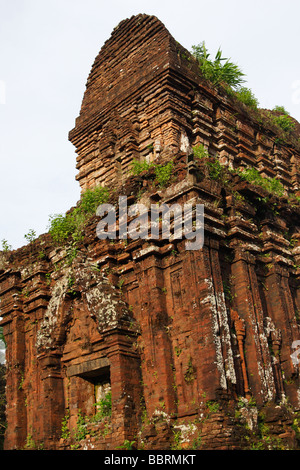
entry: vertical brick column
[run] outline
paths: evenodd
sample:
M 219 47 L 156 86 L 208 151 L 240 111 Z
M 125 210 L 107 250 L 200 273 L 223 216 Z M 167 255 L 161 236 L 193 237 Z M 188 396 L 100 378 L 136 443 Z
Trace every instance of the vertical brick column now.
M 63 379 L 61 374 L 60 363 L 61 355 L 54 351 L 49 352 L 51 353 L 45 353 L 38 356 L 41 372 L 41 392 L 40 396 L 41 418 L 43 421 L 42 427 L 43 431 L 43 436 L 39 436 L 47 449 L 55 449 L 55 441 L 59 440 L 61 433 L 61 425 L 65 410 L 64 401 Z
M 130 338 L 130 332 L 114 330 L 116 331 L 107 331 L 105 340 L 108 348 L 107 357 L 110 363 L 110 373 L 112 400 L 112 431 L 114 442 L 114 448 L 122 445 L 125 440 L 133 441 L 136 437 L 138 429 L 138 421 L 140 414 L 140 404 L 142 393 L 141 384 L 140 361 L 138 355 L 132 350 L 132 338 Z
M 274 398 L 276 392 L 269 350 L 266 336 L 264 331 L 263 318 L 263 313 L 255 270 L 254 257 L 247 253 L 237 248 L 235 252 L 235 258 L 232 264 L 232 280 L 234 299 L 234 304 L 239 317 L 244 321 L 245 329 L 245 337 L 244 341 L 245 355 L 245 365 L 247 369 L 249 386 L 258 403 L 262 403 L 266 401 Z
M 236 384 L 236 374 L 234 368 L 234 360 L 231 340 L 229 312 L 227 310 L 224 291 L 223 280 L 219 257 L 219 248 L 220 250 L 219 242 L 211 239 L 210 242 L 210 260 L 212 271 L 212 276 L 214 285 L 216 302 L 216 307 L 218 316 L 219 328 L 220 328 L 219 333 L 226 377 L 227 383 L 231 385 Z
M 286 269 L 276 264 L 270 267 L 266 279 L 268 308 L 273 321 L 281 333 L 280 365 L 284 375 L 284 387 L 292 404 L 296 406 L 298 405 L 297 387 L 296 372 L 290 356 L 293 351 L 292 346 L 293 340 L 300 340 L 299 331 L 299 327 L 297 324 L 295 312 L 292 297 L 290 290 L 288 281 L 289 275 Z
M 144 365 L 143 372 L 143 379 L 145 386 L 144 392 L 148 415 L 151 416 L 156 409 L 160 409 L 169 414 L 176 412 L 176 398 L 173 386 L 173 372 L 172 368 L 173 360 L 172 355 L 171 342 L 167 332 L 168 318 L 166 306 L 170 293 L 166 290 L 163 270 L 160 265 L 160 258 L 155 255 L 151 255 L 141 260 L 139 264 L 139 275 L 138 279 L 142 302 L 141 316 L 138 320 L 141 326 L 143 342 L 144 343 L 143 354 Z
M 230 349 L 230 344 L 224 344 L 225 336 L 227 341 L 228 326 L 226 317 L 227 317 L 220 274 L 220 268 L 216 253 L 211 256 L 211 249 L 205 244 L 203 249 L 198 251 L 192 252 L 186 255 L 191 265 L 194 278 L 194 282 L 190 282 L 190 295 L 194 300 L 192 312 L 192 337 L 195 350 L 194 354 L 197 359 L 196 364 L 197 369 L 196 373 L 198 384 L 199 397 L 206 397 L 207 400 L 216 399 L 220 390 L 227 391 L 227 383 L 225 367 L 225 358 L 227 353 L 231 356 Z M 234 381 L 234 371 L 232 371 L 232 380 Z
M 8 450 L 11 449 L 22 449 L 26 442 L 26 436 L 27 422 L 24 392 L 22 386 L 24 379 L 24 361 L 25 353 L 24 330 L 24 323 L 22 313 L 19 309 L 14 310 L 9 318 L 12 321 L 5 323 L 6 317 L 2 324 L 4 328 L 4 333 L 7 343 L 8 356 L 7 359 L 7 380 L 6 384 L 7 404 L 6 412 L 8 425 L 6 430 L 4 448 Z

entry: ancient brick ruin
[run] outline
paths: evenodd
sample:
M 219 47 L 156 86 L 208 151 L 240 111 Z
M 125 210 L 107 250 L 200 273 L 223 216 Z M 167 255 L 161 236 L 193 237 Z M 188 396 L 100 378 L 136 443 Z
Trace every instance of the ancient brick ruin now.
M 80 114 L 69 136 L 77 151 L 78 180 L 83 191 L 101 184 L 108 187 L 114 201 L 118 195 L 127 195 L 130 202 L 182 204 L 189 201 L 203 203 L 205 208 L 205 240 L 202 250 L 187 251 L 184 240 L 99 240 L 96 235 L 97 215 L 89 220 L 74 258 L 69 262 L 69 246 L 57 246 L 48 233 L 15 252 L 1 254 L 0 276 L 1 322 L 7 344 L 6 371 L 7 426 L 4 449 L 22 449 L 30 444 L 43 449 L 114 449 L 125 446 L 142 449 L 244 449 L 262 446 L 293 449 L 298 448 L 300 399 L 299 390 L 299 366 L 292 357 L 294 341 L 299 340 L 300 284 L 300 154 L 298 122 L 289 138 L 283 138 L 267 119 L 260 119 L 243 104 L 205 81 L 194 58 L 176 42 L 157 17 L 138 15 L 120 23 L 97 56 L 89 76 Z M 153 167 L 137 176 L 129 174 L 133 160 L 161 163 L 174 161 L 173 179 L 163 188 L 156 183 Z M 277 178 L 285 189 L 280 196 L 242 178 L 240 170 L 255 167 L 263 178 Z M 212 177 L 205 162 L 195 157 L 193 150 L 200 143 L 222 165 L 227 180 Z M 111 390 L 111 413 L 96 421 L 97 404 L 107 396 Z

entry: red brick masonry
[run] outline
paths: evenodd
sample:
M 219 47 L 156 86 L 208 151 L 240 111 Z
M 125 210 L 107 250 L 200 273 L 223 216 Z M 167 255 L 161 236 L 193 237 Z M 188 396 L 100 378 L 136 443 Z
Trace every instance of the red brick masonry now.
M 158 18 L 139 14 L 120 23 L 97 56 L 89 76 L 80 114 L 69 136 L 77 151 L 78 180 L 83 190 L 99 184 L 131 197 L 131 201 L 178 203 L 193 201 L 205 205 L 205 242 L 202 250 L 186 251 L 184 241 L 119 241 L 99 240 L 96 236 L 97 216 L 89 222 L 75 259 L 69 264 L 68 247 L 55 247 L 49 234 L 10 254 L 0 253 L 0 289 L 2 325 L 7 343 L 7 423 L 5 449 L 12 449 L 32 445 L 46 449 L 114 449 L 124 445 L 147 449 L 192 448 L 197 449 L 241 449 L 265 443 L 273 448 L 298 448 L 299 366 L 292 361 L 292 342 L 300 339 L 299 323 L 300 301 L 300 206 L 292 195 L 299 195 L 299 147 L 291 140 L 285 143 L 266 122 L 259 122 L 243 105 L 204 82 L 194 58 L 172 38 Z M 156 162 L 174 161 L 174 180 L 162 190 L 146 172 L 134 178 L 129 176 L 130 165 L 134 159 Z M 285 187 L 285 193 L 281 198 L 240 179 L 233 171 L 247 166 L 256 167 L 263 177 L 277 177 Z M 211 180 L 206 168 L 192 156 L 192 147 L 202 143 L 228 172 L 228 182 Z M 98 387 L 111 387 L 112 414 L 98 422 L 93 421 Z M 75 437 L 79 415 L 86 417 L 82 438 Z M 69 432 L 62 435 L 62 422 L 66 423 Z

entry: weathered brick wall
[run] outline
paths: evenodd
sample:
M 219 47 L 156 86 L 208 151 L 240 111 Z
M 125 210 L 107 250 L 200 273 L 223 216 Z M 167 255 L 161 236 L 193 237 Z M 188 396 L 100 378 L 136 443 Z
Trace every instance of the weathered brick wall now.
M 6 424 L 5 410 L 6 406 L 5 389 L 6 380 L 5 379 L 6 369 L 4 364 L 0 364 L 0 450 L 3 450 L 4 443 L 4 439 Z
M 97 184 L 110 185 L 127 177 L 133 159 L 153 161 L 159 157 L 169 159 L 180 151 L 188 151 L 198 143 L 203 143 L 213 155 L 218 154 L 222 164 L 235 168 L 247 165 L 256 166 L 263 176 L 276 177 L 290 190 L 299 190 L 299 148 L 279 144 L 278 136 L 267 124 L 267 120 L 263 119 L 263 125 L 246 112 L 246 108 L 233 101 L 229 96 L 211 87 L 201 76 L 195 59 L 175 41 L 159 20 L 145 15 L 139 15 L 119 24 L 101 50 L 94 63 L 88 79 L 80 113 L 74 129 L 70 132 L 70 139 L 76 147 L 77 156 L 78 179 L 83 190 Z
M 78 150 L 78 179 L 83 190 L 101 183 L 116 190 L 111 192 L 112 202 L 119 194 L 128 196 L 130 205 L 137 201 L 146 204 L 160 202 L 184 204 L 189 201 L 205 204 L 205 240 L 202 250 L 187 251 L 184 240 L 99 240 L 96 236 L 97 217 L 93 217 L 85 228 L 84 240 L 77 244 L 77 256 L 70 262 L 68 246 L 55 246 L 49 233 L 15 252 L 2 254 L 0 271 L 1 323 L 7 343 L 7 414 L 6 449 L 35 445 L 47 448 L 116 448 L 128 441 L 142 449 L 180 447 L 232 449 L 266 445 L 297 448 L 299 399 L 299 368 L 291 359 L 293 341 L 300 339 L 299 325 L 300 293 L 299 289 L 300 255 L 299 204 L 291 197 L 299 192 L 299 150 L 294 141 L 280 144 L 275 130 L 256 121 L 248 110 L 225 94 L 210 87 L 201 77 L 194 61 L 155 17 L 140 15 L 120 23 L 96 59 L 89 77 L 80 115 L 69 137 Z M 173 180 L 163 190 L 157 183 L 153 169 L 136 177 L 128 176 L 132 159 L 162 162 L 172 158 L 174 162 Z M 280 197 L 244 180 L 234 171 L 246 165 L 257 167 L 263 176 L 276 176 L 285 187 L 285 194 Z M 212 179 L 204 162 L 192 156 L 192 147 L 201 142 L 222 164 L 227 179 Z M 95 423 L 97 389 L 110 386 L 112 405 L 112 414 Z M 90 418 L 78 438 L 78 415 Z M 62 422 L 67 424 L 62 436 Z

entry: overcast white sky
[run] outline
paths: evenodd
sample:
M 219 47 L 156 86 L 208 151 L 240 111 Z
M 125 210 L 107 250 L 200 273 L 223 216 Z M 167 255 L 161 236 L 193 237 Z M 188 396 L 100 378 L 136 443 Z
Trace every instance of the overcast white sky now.
M 42 0 L 0 0 L 0 213 L 0 241 L 6 239 L 15 249 L 25 244 L 24 235 L 32 228 L 38 235 L 47 231 L 49 215 L 64 212 L 74 205 L 79 198 L 79 186 L 75 179 L 76 154 L 72 145 L 68 140 L 68 132 L 73 128 L 79 112 L 87 78 L 96 56 L 116 25 L 122 20 L 138 13 L 153 14 L 159 18 L 178 42 L 188 49 L 204 40 L 210 52 L 214 54 L 220 45 L 224 56 L 229 57 L 240 66 L 247 76 L 246 86 L 252 89 L 262 107 L 272 108 L 276 105 L 282 105 L 300 122 L 300 93 L 299 34 L 300 0 L 205 0 Z

